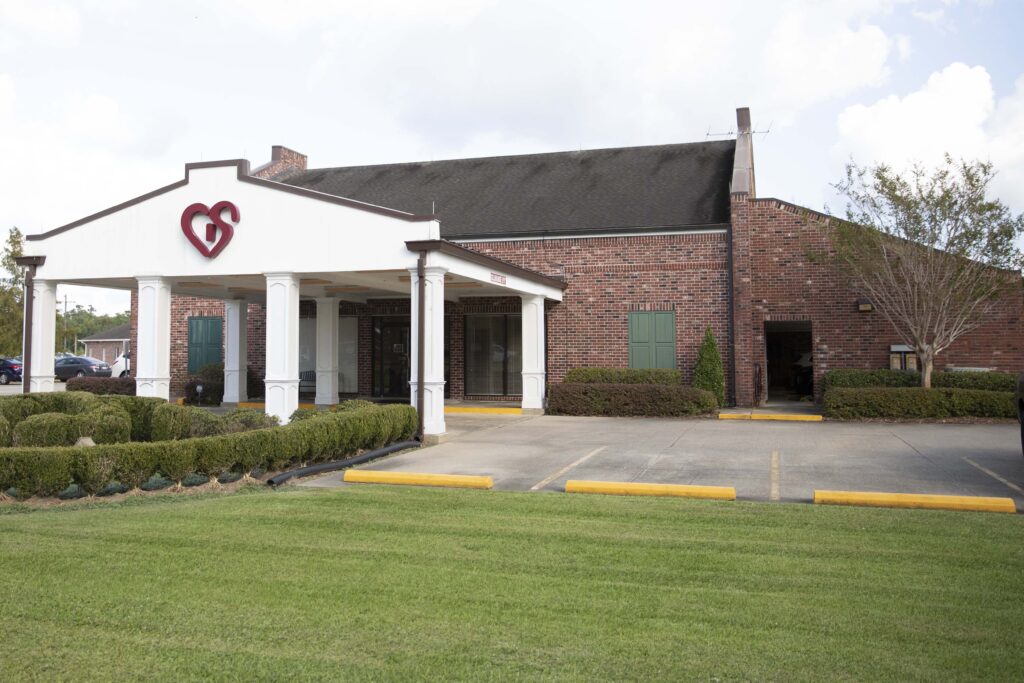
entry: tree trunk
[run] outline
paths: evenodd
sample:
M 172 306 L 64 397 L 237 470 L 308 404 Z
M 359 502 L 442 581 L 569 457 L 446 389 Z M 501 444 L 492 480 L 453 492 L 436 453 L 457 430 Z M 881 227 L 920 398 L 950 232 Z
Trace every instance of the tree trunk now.
M 926 347 L 916 351 L 921 364 L 921 384 L 922 388 L 930 389 L 934 364 L 934 354 L 931 347 Z

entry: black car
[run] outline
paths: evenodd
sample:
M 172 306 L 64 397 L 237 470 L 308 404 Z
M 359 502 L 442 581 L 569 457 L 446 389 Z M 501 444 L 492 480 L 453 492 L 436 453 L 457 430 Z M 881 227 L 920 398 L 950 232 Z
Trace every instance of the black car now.
M 18 360 L 5 358 L 0 360 L 0 385 L 6 385 L 10 383 L 20 383 L 22 380 L 22 365 L 19 358 Z
M 72 356 L 58 359 L 55 364 L 55 379 L 65 381 L 72 377 L 92 376 L 103 377 L 110 377 L 112 373 L 109 364 L 94 358 L 83 356 Z

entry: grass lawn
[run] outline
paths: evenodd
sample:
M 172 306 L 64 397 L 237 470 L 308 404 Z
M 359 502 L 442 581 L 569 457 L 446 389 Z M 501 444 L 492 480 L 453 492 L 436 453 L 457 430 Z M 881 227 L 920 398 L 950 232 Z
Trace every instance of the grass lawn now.
M 146 498 L 115 505 L 0 515 L 0 676 L 5 680 L 96 679 L 511 679 L 637 680 L 1022 679 L 1024 670 L 1024 516 L 607 497 L 368 487 L 330 491 L 291 490 L 194 498 Z

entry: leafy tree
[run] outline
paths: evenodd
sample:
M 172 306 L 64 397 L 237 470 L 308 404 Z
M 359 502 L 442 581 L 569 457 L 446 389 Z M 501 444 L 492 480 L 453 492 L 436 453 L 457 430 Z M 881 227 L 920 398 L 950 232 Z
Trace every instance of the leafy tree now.
M 987 321 L 1007 292 L 1021 288 L 1021 269 L 1024 258 L 1015 243 L 1024 232 L 1024 215 L 1015 216 L 1000 200 L 988 197 L 989 184 L 996 173 L 989 162 L 955 160 L 946 155 L 944 164 L 930 171 L 917 163 L 904 175 L 883 164 L 862 168 L 851 162 L 836 188 L 848 201 L 847 220 L 832 223 L 831 236 L 836 258 L 845 267 L 855 288 L 870 298 L 876 309 L 890 322 L 904 342 L 915 350 L 921 362 L 922 387 L 930 387 L 935 358 L 959 338 Z
M 714 394 L 721 408 L 725 403 L 725 381 L 723 365 L 715 337 L 709 325 L 705 332 L 704 339 L 699 350 L 693 374 L 693 387 L 706 390 Z
M 15 262 L 15 258 L 22 255 L 23 235 L 16 227 L 12 227 L 4 244 L 0 259 L 0 312 L 0 356 L 14 356 L 21 353 L 22 338 L 23 294 L 24 275 Z
M 56 329 L 56 350 L 77 353 L 83 352 L 80 342 L 76 349 L 76 341 L 106 329 L 129 322 L 129 311 L 111 315 L 98 314 L 92 306 L 86 307 L 79 304 L 72 309 L 68 310 L 66 315 L 62 310 L 57 312 Z

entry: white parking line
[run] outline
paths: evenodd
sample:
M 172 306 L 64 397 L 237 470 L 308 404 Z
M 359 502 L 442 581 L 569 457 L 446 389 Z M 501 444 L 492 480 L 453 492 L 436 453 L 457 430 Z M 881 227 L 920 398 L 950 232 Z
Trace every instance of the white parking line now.
M 771 455 L 770 476 L 770 490 L 769 501 L 778 501 L 781 499 L 780 474 L 780 455 L 778 451 L 773 451 Z
M 998 481 L 1002 483 L 1024 497 L 1024 489 L 1007 480 L 991 470 L 975 462 L 970 457 L 963 456 L 962 459 Z
M 539 490 L 553 481 L 602 451 L 607 447 L 603 446 L 595 449 L 579 459 L 563 468 L 531 487 L 531 491 Z

